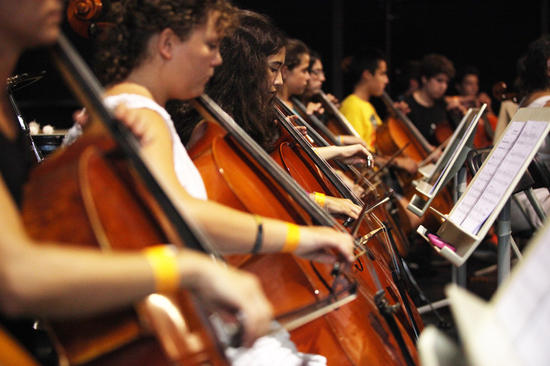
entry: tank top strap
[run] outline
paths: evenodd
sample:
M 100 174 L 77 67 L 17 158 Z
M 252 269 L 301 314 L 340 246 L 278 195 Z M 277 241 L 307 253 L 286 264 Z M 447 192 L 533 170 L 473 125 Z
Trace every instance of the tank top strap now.
M 106 97 L 104 100 L 108 107 L 113 108 L 117 106 L 122 103 L 126 104 L 129 109 L 133 109 L 142 108 L 150 109 L 156 112 L 166 121 L 171 121 L 171 117 L 163 107 L 158 104 L 153 100 L 147 97 L 137 94 L 131 94 L 125 93 Z

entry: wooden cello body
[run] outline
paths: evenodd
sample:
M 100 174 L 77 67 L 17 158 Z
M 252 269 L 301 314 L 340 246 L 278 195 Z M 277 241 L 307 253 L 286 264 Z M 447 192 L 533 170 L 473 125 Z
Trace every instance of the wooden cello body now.
M 236 141 L 219 127 L 209 123 L 201 140 L 189 149 L 189 153 L 204 179 L 210 199 L 216 200 L 234 207 L 270 217 L 302 223 L 316 222 L 315 217 L 309 217 L 310 212 L 305 212 L 298 202 L 290 198 L 289 193 L 280 187 L 278 182 L 260 166 L 250 154 L 242 149 Z M 351 364 L 362 364 L 366 361 L 376 364 L 411 363 L 401 358 L 398 345 L 376 311 L 373 296 L 365 296 L 366 288 L 364 284 L 359 289 L 357 300 L 343 306 L 334 312 L 325 315 L 322 320 L 333 335 L 332 341 L 338 339 L 336 346 L 342 348 Z M 313 336 L 309 333 L 316 327 L 307 325 L 290 333 L 300 350 L 310 352 L 312 348 L 322 350 L 322 354 L 328 357 L 331 365 L 337 355 L 323 350 L 332 348 L 336 345 L 323 345 L 317 334 L 324 333 L 317 330 Z M 260 259 L 247 256 L 229 259 L 247 270 L 254 262 L 266 260 L 263 264 L 254 269 L 260 271 L 270 267 L 267 262 L 275 258 Z M 306 264 L 301 268 L 316 268 L 309 277 L 315 278 L 317 272 L 329 271 L 330 267 L 314 264 Z M 269 286 L 276 286 L 268 277 L 260 275 L 266 289 L 266 293 L 276 295 Z M 415 356 L 414 344 L 408 343 L 409 351 Z M 345 324 L 353 318 L 354 325 L 349 329 Z M 303 260 L 294 258 L 295 263 L 303 263 Z M 360 314 L 346 310 L 355 308 Z M 279 303 L 275 300 L 277 314 Z M 316 345 L 312 345 L 312 341 L 319 341 Z M 310 201 L 306 194 L 305 200 Z M 275 268 L 280 266 L 269 265 Z M 319 291 L 318 286 L 313 287 Z
M 392 101 L 388 94 L 384 93 L 382 99 L 393 114 L 388 120 L 385 128 L 377 129 L 377 147 L 386 154 L 390 154 L 399 149 L 404 148 L 404 154 L 420 164 L 426 163 L 431 151 L 431 146 L 409 118 L 394 106 Z M 450 212 L 453 202 L 452 193 L 448 188 L 444 188 L 440 193 L 432 202 L 432 206 L 440 212 L 445 213 Z M 397 171 L 399 182 L 403 190 L 404 196 L 410 199 L 416 191 L 412 183 L 415 177 L 402 170 Z M 440 222 L 433 214 L 429 214 L 423 218 L 423 224 L 429 229 L 433 229 L 437 227 Z M 410 227 L 406 232 L 408 233 L 417 228 Z
M 390 197 L 381 200 L 375 195 L 368 196 L 376 200 L 368 201 L 363 201 L 354 195 L 336 175 L 328 164 L 322 159 L 316 155 L 303 135 L 295 130 L 293 122 L 297 121 L 311 132 L 311 128 L 306 122 L 297 116 L 278 99 L 276 99 L 276 112 L 282 136 L 271 156 L 303 187 L 310 192 L 314 189 L 323 189 L 323 184 L 315 185 L 316 181 L 321 182 L 330 181 L 331 191 L 320 191 L 338 197 L 343 197 L 367 208 L 371 205 L 370 214 L 366 215 L 357 228 L 357 234 L 361 237 L 368 236 L 372 233 L 383 230 L 381 235 L 372 238 L 368 241 L 369 255 L 358 258 L 355 267 L 358 277 L 365 282 L 366 287 L 376 291 L 376 286 L 373 282 L 373 274 L 365 272 L 365 261 L 376 269 L 376 280 L 380 281 L 388 296 L 388 301 L 401 303 L 401 309 L 397 313 L 402 323 L 410 332 L 412 338 L 417 338 L 422 321 L 403 286 L 397 286 L 393 283 L 399 278 L 399 259 L 396 255 L 396 240 L 400 239 L 396 227 L 388 228 L 387 224 L 394 224 L 387 213 L 384 204 Z M 312 137 L 314 141 L 319 141 L 322 146 L 327 146 L 326 142 L 314 134 Z M 367 192 L 375 193 L 372 186 Z M 385 218 L 385 222 L 380 221 L 379 217 Z
M 53 53 L 64 76 L 69 77 L 70 84 L 91 113 L 105 123 L 106 129 L 95 122 L 86 134 L 71 146 L 55 153 L 34 170 L 26 187 L 22 210 L 23 220 L 30 236 L 39 241 L 54 241 L 60 243 L 77 243 L 82 246 L 99 250 L 133 251 L 168 242 L 200 249 L 203 244 L 200 232 L 188 224 L 176 211 L 133 147 L 129 132 L 119 126 L 101 102 L 101 89 L 65 38 L 62 35 Z M 176 364 L 199 365 L 206 363 L 221 366 L 228 365 L 222 347 L 206 319 L 210 314 L 190 292 L 178 292 L 171 294 L 152 294 L 132 307 L 114 309 L 108 313 L 81 319 L 49 323 L 61 362 L 65 365 L 172 365 Z

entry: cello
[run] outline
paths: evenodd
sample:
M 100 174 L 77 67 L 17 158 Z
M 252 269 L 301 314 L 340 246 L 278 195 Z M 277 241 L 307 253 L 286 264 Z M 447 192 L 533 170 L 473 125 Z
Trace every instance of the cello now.
M 314 128 L 324 136 L 334 145 L 340 145 L 340 141 L 332 132 L 348 134 L 360 138 L 357 132 L 345 117 L 331 101 L 322 90 L 318 95 L 325 109 L 330 115 L 328 125 L 336 126 L 329 129 L 316 115 L 307 115 L 305 107 L 296 97 L 291 100 L 304 119 L 309 120 Z M 381 178 L 380 172 L 386 172 L 385 168 L 391 164 L 393 160 L 399 156 L 408 145 L 405 146 L 394 152 L 392 156 L 388 160 L 376 173 L 367 175 L 372 172 L 367 171 L 361 172 L 353 167 L 342 167 L 342 163 L 337 165 L 342 169 L 353 173 L 347 175 L 357 183 L 361 185 L 370 194 L 379 191 L 374 196 L 385 196 L 387 192 L 393 192 Z M 391 193 L 390 198 L 392 215 L 386 217 L 391 221 L 398 252 L 405 257 L 410 250 L 410 245 L 406 239 L 404 233 L 409 231 L 402 228 L 410 227 L 406 211 L 405 213 L 406 208 L 397 202 L 395 196 Z M 315 142 L 322 147 L 325 143 L 319 143 L 320 140 L 314 137 Z
M 330 182 L 336 182 L 335 187 L 338 193 L 362 206 L 364 211 L 369 207 L 357 197 L 353 193 L 334 173 L 326 161 L 315 154 L 311 146 L 301 133 L 296 132 L 290 120 L 297 121 L 301 125 L 308 126 L 306 122 L 292 112 L 280 99 L 275 98 L 275 106 L 279 123 L 287 133 L 291 135 L 295 143 L 282 142 L 276 152 L 274 159 L 281 165 L 304 187 L 309 190 L 317 187 L 311 185 L 312 179 L 303 179 L 303 172 L 311 169 L 311 165 L 320 167 L 325 177 L 332 178 Z M 366 228 L 362 225 L 362 235 L 373 230 L 382 229 L 385 235 L 384 241 L 380 241 L 376 238 L 371 242 L 375 244 L 370 246 L 373 252 L 370 256 L 375 256 L 380 264 L 377 269 L 381 278 L 392 278 L 402 286 L 395 286 L 390 279 L 384 286 L 395 301 L 399 298 L 407 315 L 403 317 L 403 324 L 410 324 L 411 333 L 415 338 L 419 333 L 418 326 L 421 322 L 419 315 L 414 312 L 403 284 L 403 274 L 396 256 L 396 244 L 394 234 L 388 234 L 389 230 L 378 218 L 375 213 L 381 214 L 383 218 L 388 218 L 381 210 L 383 204 L 391 198 L 387 197 L 367 209 L 369 213 Z M 362 222 L 357 222 L 353 231 L 357 233 Z M 319 136 L 315 137 L 315 131 L 312 129 L 314 139 L 323 139 Z M 392 293 L 393 289 L 399 293 L 399 297 Z M 392 269 L 391 275 L 388 271 L 388 267 Z M 362 268 L 360 259 L 358 268 Z M 307 153 L 305 157 L 303 152 Z
M 136 250 L 155 244 L 168 242 L 217 255 L 200 230 L 193 226 L 189 217 L 182 217 L 141 159 L 137 150 L 137 143 L 129 131 L 115 120 L 101 102 L 102 89 L 85 64 L 62 34 L 52 51 L 54 59 L 66 80 L 94 117 L 105 123 L 103 128 L 96 123 L 90 127 L 90 132 L 66 149 L 57 151 L 34 170 L 26 187 L 22 211 L 24 222 L 30 236 L 38 240 L 54 240 L 58 242 L 79 243 L 83 246 L 105 250 Z M 207 307 L 192 293 L 183 291 L 172 294 L 152 294 L 132 308 L 116 309 L 106 314 L 75 321 L 51 322 L 49 326 L 62 364 L 111 365 L 130 364 L 141 365 L 168 365 L 175 364 L 198 365 L 206 362 L 213 365 L 229 365 L 223 352 L 223 347 L 211 322 L 216 313 L 207 311 Z
M 209 122 L 204 137 L 188 151 L 205 181 L 210 198 L 240 209 L 271 217 L 287 220 L 301 219 L 311 223 L 335 227 L 339 226 L 328 214 L 316 205 L 296 182 L 292 179 L 224 112 L 203 96 L 195 101 L 205 119 L 223 121 L 223 129 Z M 393 321 L 392 329 L 388 329 L 376 309 L 374 295 L 365 296 L 372 291 L 363 286 L 359 286 L 358 299 L 325 316 L 323 320 L 331 330 L 333 341 L 339 339 L 336 346 L 341 348 L 348 359 L 347 364 L 363 364 L 367 362 L 376 364 L 395 363 L 413 364 L 415 356 L 414 346 L 408 342 L 408 337 L 403 337 L 398 329 L 399 325 Z M 318 330 L 313 337 L 310 329 L 302 328 L 302 333 L 291 332 L 291 336 L 300 349 L 305 346 L 311 347 L 312 340 L 318 340 Z M 243 269 L 261 260 L 252 258 L 236 258 Z M 311 264 L 313 279 L 321 269 L 331 272 L 332 269 Z M 383 292 L 376 299 L 380 306 L 387 310 Z M 341 364 L 335 358 L 338 354 L 326 353 L 330 363 Z M 319 342 L 317 346 L 321 351 L 336 347 Z M 358 306 L 365 307 L 359 313 L 349 310 Z M 269 266 L 266 262 L 254 268 L 260 270 Z M 346 316 L 353 316 L 353 325 L 348 323 L 351 318 L 344 320 Z M 371 280 L 371 288 L 376 288 L 375 280 Z M 387 336 L 395 333 L 394 328 L 398 334 L 395 338 Z M 371 329 L 372 321 L 377 324 Z M 392 319 L 393 314 L 385 313 Z M 388 323 L 393 320 L 384 318 Z M 375 273 L 369 262 L 368 266 Z
M 428 163 L 433 153 L 433 148 L 408 117 L 401 111 L 393 106 L 393 102 L 387 93 L 382 94 L 383 101 L 393 114 L 388 119 L 387 123 L 377 130 L 377 148 L 381 150 L 384 154 L 390 155 L 398 149 L 404 148 L 404 153 L 421 165 Z M 453 196 L 448 188 L 442 190 L 438 196 L 434 199 L 433 204 L 434 208 L 441 212 L 450 212 L 453 201 Z M 412 183 L 415 178 L 406 172 L 399 170 L 397 172 L 399 182 L 404 192 L 404 196 L 410 199 L 414 193 L 414 187 Z M 433 215 L 424 218 L 424 225 L 430 228 L 436 227 L 439 221 Z M 408 228 L 407 233 L 416 228 Z

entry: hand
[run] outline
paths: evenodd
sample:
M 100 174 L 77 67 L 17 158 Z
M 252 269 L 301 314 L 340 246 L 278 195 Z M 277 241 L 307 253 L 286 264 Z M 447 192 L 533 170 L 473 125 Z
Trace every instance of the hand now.
M 464 105 L 466 99 L 459 96 L 446 96 L 445 99 L 446 105 L 446 109 L 450 111 L 450 110 L 454 110 L 459 112 L 463 115 L 468 111 Z
M 394 161 L 395 165 L 399 168 L 403 169 L 409 173 L 409 174 L 414 175 L 418 172 L 418 164 L 412 159 L 408 157 L 397 157 Z
M 301 133 L 304 137 L 308 138 L 308 136 L 307 127 L 303 126 L 295 126 L 296 130 Z
M 425 161 L 429 162 L 436 163 L 437 161 L 441 156 L 443 152 L 441 148 L 439 147 L 438 147 L 433 150 L 432 151 L 425 160 Z
M 320 115 L 324 114 L 324 108 L 323 108 L 321 103 L 308 102 L 306 109 L 306 113 L 309 115 L 316 114 L 320 114 Z
M 333 249 L 343 256 L 346 261 L 353 262 L 354 260 L 353 248 L 354 248 L 353 238 L 347 233 L 340 232 L 328 227 L 312 226 L 300 226 L 300 243 L 293 253 L 304 258 L 321 262 L 334 263 L 337 259 L 336 257 L 325 249 Z
M 477 101 L 477 105 L 478 107 L 482 104 L 486 104 L 487 106 L 487 112 L 492 113 L 492 102 L 490 98 L 486 93 L 482 92 L 478 95 Z
M 73 121 L 82 127 L 83 126 L 84 126 L 88 123 L 89 119 L 89 115 L 87 113 L 85 108 L 83 108 L 76 111 L 72 114 Z
M 143 145 L 145 145 L 151 141 L 152 137 L 147 125 L 147 122 L 142 118 L 137 110 L 133 109 L 128 109 L 125 104 L 120 104 L 114 111 L 115 118 L 121 122 L 128 127 L 140 142 Z
M 393 104 L 394 108 L 399 110 L 403 113 L 406 114 L 410 113 L 411 110 L 407 103 L 404 101 L 400 101 L 398 102 L 394 102 Z
M 360 185 L 359 184 L 355 184 L 353 180 L 348 177 L 345 173 L 338 169 L 333 169 L 334 171 L 348 187 L 357 197 L 362 197 L 365 192 L 364 188 Z
M 212 303 L 218 304 L 225 308 L 229 308 L 239 313 L 243 328 L 243 346 L 251 346 L 255 339 L 268 333 L 273 315 L 273 309 L 263 293 L 260 283 L 254 275 L 215 263 L 206 257 L 198 260 L 193 258 L 195 266 L 198 270 L 197 278 L 189 285 L 200 297 Z M 188 265 L 186 262 L 183 266 Z
M 324 208 L 331 214 L 336 214 L 345 215 L 350 217 L 357 220 L 359 214 L 361 210 L 361 207 L 353 203 L 350 199 L 340 198 L 330 196 L 326 196 L 325 199 Z
M 326 94 L 328 100 L 333 104 L 339 109 L 340 107 L 340 103 L 338 99 L 333 95 L 329 93 L 330 94 Z
M 348 164 L 364 164 L 373 160 L 373 156 L 367 149 L 364 145 L 360 144 L 354 144 L 352 145 L 347 145 L 336 147 L 334 148 L 340 148 L 339 153 L 336 157 L 342 159 Z

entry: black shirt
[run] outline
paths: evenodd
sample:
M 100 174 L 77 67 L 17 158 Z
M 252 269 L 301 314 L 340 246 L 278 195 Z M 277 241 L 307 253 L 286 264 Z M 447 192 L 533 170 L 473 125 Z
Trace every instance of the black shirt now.
M 22 197 L 23 186 L 28 177 L 31 166 L 30 149 L 26 139 L 23 133 L 19 133 L 16 139 L 12 141 L 0 133 L 0 172 L 15 202 L 20 206 Z
M 424 107 L 417 102 L 412 95 L 406 97 L 404 101 L 407 103 L 411 111 L 408 116 L 422 134 L 432 145 L 437 146 L 439 144 L 435 136 L 435 129 L 437 125 L 448 121 L 445 101 L 442 99 L 435 102 L 434 106 L 430 107 Z

